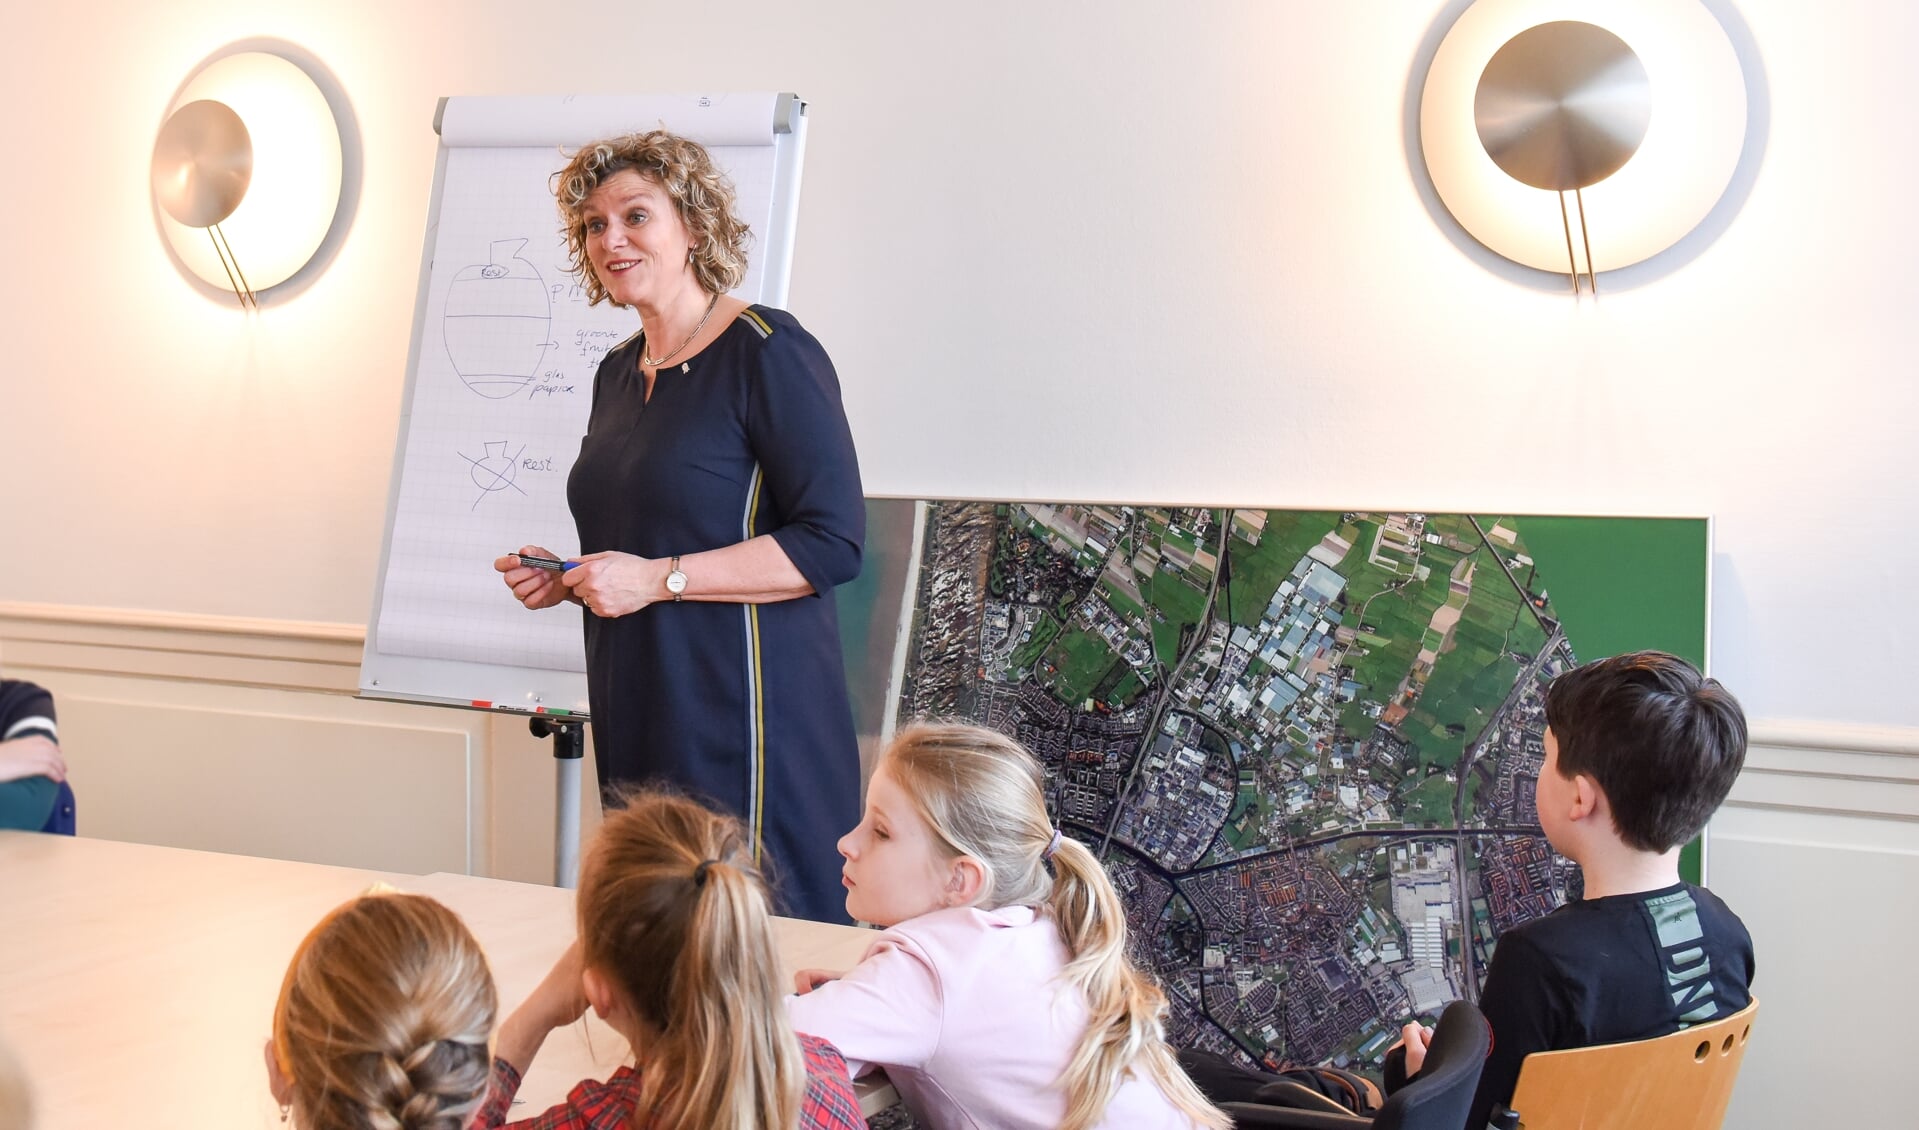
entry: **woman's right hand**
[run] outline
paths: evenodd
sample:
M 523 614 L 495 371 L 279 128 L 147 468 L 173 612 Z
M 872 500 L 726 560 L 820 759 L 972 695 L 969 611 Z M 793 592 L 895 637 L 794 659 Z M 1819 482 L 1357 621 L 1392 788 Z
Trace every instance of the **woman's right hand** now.
M 510 554 L 496 558 L 494 568 L 502 573 L 505 584 L 527 609 L 536 610 L 552 607 L 568 599 L 571 591 L 560 581 L 561 573 L 522 565 L 517 555 Z M 556 557 L 551 551 L 539 546 L 525 545 L 518 552 L 537 556 Z

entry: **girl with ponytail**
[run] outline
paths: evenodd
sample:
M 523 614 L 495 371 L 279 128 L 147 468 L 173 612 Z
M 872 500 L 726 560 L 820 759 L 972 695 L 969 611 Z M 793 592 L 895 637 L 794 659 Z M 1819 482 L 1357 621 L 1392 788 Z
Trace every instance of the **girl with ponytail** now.
M 969 724 L 921 724 L 902 730 L 882 755 L 870 781 L 865 816 L 839 843 L 850 915 L 885 928 L 859 965 L 844 974 L 805 970 L 789 1008 L 798 1029 L 828 1038 L 844 1053 L 854 1074 L 882 1067 L 909 1107 L 929 1130 L 972 1127 L 1158 1130 L 1219 1130 L 1230 1125 L 1183 1074 L 1163 1036 L 1164 994 L 1127 956 L 1124 910 L 1105 870 L 1090 850 L 1055 829 L 1045 810 L 1042 767 L 1023 747 L 999 733 Z
M 364 895 L 332 911 L 304 938 L 285 975 L 266 1052 L 269 1085 L 286 1121 L 297 1130 L 465 1130 L 486 1094 L 489 1077 L 490 1043 L 497 1012 L 495 987 L 480 946 L 454 912 L 429 897 L 394 892 Z
M 522 1077 L 550 1030 L 576 1021 L 589 1006 L 630 1043 L 639 1068 L 622 1067 L 608 1081 L 583 1080 L 562 1104 L 512 1127 L 541 1130 L 861 1130 L 865 1125 L 841 1056 L 822 1039 L 796 1035 L 780 1003 L 783 989 L 767 888 L 752 860 L 751 843 L 738 823 L 682 798 L 645 792 L 608 814 L 583 861 L 577 901 L 579 940 L 502 1027 L 493 1072 L 493 1090 L 475 1126 L 484 1130 L 504 1124 Z

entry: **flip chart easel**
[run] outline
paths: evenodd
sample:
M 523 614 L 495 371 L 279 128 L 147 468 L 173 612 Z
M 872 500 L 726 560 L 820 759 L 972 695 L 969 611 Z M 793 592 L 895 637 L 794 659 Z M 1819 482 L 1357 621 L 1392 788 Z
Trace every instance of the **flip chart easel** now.
M 439 136 L 379 570 L 358 684 L 362 697 L 531 714 L 553 734 L 560 794 L 555 881 L 568 886 L 577 867 L 579 769 L 589 708 L 579 611 L 571 605 L 530 613 L 510 597 L 490 563 L 528 542 L 568 555 L 578 548 L 564 489 L 589 414 L 594 376 L 603 355 L 640 328 L 632 311 L 605 303 L 591 307 L 571 271 L 550 180 L 573 150 L 599 138 L 662 127 L 702 143 L 736 186 L 738 212 L 754 233 L 746 279 L 731 293 L 752 303 L 786 305 L 806 128 L 806 104 L 792 93 L 442 98 L 433 125 Z

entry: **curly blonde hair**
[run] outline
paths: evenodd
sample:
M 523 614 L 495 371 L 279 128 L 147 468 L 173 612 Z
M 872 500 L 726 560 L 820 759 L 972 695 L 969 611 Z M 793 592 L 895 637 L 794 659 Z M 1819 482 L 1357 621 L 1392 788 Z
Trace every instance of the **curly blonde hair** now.
M 679 218 L 695 241 L 691 265 L 698 283 L 708 294 L 723 294 L 738 286 L 745 276 L 750 227 L 735 214 L 736 193 L 732 184 L 702 145 L 661 129 L 595 141 L 574 152 L 567 165 L 554 174 L 553 181 L 572 269 L 593 306 L 610 297 L 586 254 L 586 224 L 582 209 L 592 192 L 619 172 L 632 170 L 668 192 Z
M 485 1098 L 491 1070 L 490 1040 L 497 1014 L 496 988 L 479 944 L 452 910 L 426 896 L 383 892 L 360 897 L 334 910 L 308 934 L 289 965 L 274 1016 L 272 1048 L 291 1087 L 292 1115 L 300 1130 L 462 1130 Z

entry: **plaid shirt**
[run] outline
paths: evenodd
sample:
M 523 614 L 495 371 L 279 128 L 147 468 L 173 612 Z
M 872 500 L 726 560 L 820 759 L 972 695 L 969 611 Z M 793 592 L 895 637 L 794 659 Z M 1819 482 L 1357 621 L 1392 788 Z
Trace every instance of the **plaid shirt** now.
M 472 1126 L 478 1130 L 628 1130 L 640 1094 L 640 1076 L 632 1067 L 620 1067 L 608 1081 L 584 1080 L 569 1093 L 566 1101 L 533 1118 L 507 1123 L 512 1101 L 522 1081 L 521 1073 L 506 1061 L 495 1058 L 488 1096 Z M 864 1130 L 866 1124 L 847 1074 L 845 1060 L 832 1044 L 811 1035 L 799 1034 L 807 1077 L 798 1126 L 802 1130 Z

